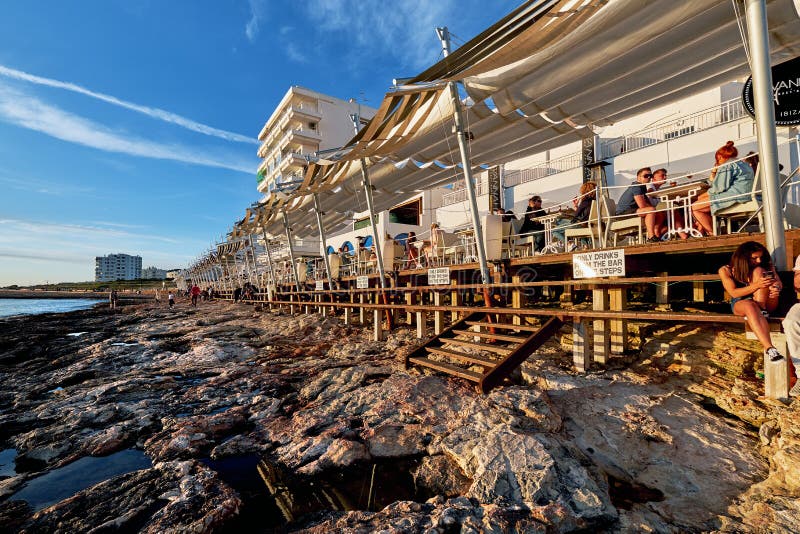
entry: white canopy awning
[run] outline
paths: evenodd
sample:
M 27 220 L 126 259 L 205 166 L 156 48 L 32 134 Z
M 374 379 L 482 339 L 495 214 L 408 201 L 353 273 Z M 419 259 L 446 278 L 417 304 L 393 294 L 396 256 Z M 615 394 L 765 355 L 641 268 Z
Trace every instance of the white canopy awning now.
M 360 186 L 360 161 L 363 157 L 369 166 L 376 210 L 384 210 L 419 191 L 456 180 L 459 158 L 453 131 L 453 106 L 442 82 L 462 80 L 471 102 L 465 109 L 465 126 L 471 134 L 470 148 L 473 167 L 496 164 L 595 135 L 591 126 L 606 125 L 718 85 L 750 72 L 740 30 L 747 31 L 733 0 L 531 0 L 413 80 L 416 85 L 387 94 L 375 118 L 336 156 L 310 165 L 301 186 L 285 198 L 273 192 L 259 221 L 271 234 L 282 231 L 281 211 L 290 211 L 294 233 L 301 237 L 317 233 L 315 218 L 305 215 L 312 205 L 311 194 L 319 193 L 326 227 L 331 228 L 350 218 L 358 201 L 356 188 Z M 800 21 L 794 0 L 767 0 L 772 60 L 777 63 L 800 53 Z M 496 109 L 486 105 L 490 98 Z

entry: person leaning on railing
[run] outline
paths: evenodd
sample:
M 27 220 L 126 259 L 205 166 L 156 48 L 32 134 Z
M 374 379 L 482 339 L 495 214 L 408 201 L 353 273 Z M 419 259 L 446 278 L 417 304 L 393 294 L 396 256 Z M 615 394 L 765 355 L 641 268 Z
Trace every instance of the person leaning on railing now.
M 716 211 L 746 200 L 752 190 L 754 177 L 753 169 L 749 164 L 743 161 L 732 161 L 739 155 L 733 141 L 728 141 L 725 145 L 717 150 L 715 154 L 715 166 L 709 178 L 710 187 L 707 191 L 700 194 L 692 205 L 692 212 L 699 231 L 705 235 L 713 233 L 713 215 Z
M 775 362 L 784 358 L 772 344 L 767 316 L 770 312 L 775 310 L 782 287 L 780 280 L 773 269 L 769 253 L 763 245 L 754 241 L 744 242 L 733 252 L 730 263 L 717 270 L 724 288 L 731 297 L 731 309 L 734 315 L 744 317 L 764 349 L 764 354 Z

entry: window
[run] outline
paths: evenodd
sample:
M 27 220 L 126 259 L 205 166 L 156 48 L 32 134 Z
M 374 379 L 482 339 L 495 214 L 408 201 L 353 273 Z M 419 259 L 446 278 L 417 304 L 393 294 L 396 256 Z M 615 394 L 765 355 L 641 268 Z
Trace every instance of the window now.
M 394 223 L 419 226 L 420 222 L 420 216 L 422 209 L 422 199 L 419 198 L 413 201 L 393 208 L 389 210 L 389 222 Z
M 308 125 L 309 130 L 314 131 L 316 131 L 317 127 L 317 124 L 312 122 L 309 122 Z
M 354 224 L 353 228 L 354 230 L 358 230 L 366 228 L 370 226 L 369 217 L 365 217 L 365 218 L 355 221 Z M 377 224 L 378 220 L 378 216 L 376 213 L 375 217 L 375 221 Z

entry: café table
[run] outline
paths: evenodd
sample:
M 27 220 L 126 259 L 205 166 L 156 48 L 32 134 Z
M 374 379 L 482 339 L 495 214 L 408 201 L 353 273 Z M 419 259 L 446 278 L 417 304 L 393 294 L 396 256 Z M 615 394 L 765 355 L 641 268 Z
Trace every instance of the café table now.
M 574 215 L 574 210 L 566 209 L 548 213 L 542 216 L 531 218 L 533 220 L 542 224 L 544 228 L 543 232 L 545 245 L 540 252 L 542 254 L 563 252 L 564 248 L 564 243 L 558 241 L 553 238 L 553 231 L 556 221 L 563 218 L 572 218 Z
M 691 225 L 692 218 L 691 209 L 692 199 L 710 187 L 707 181 L 703 179 L 670 186 L 648 191 L 647 196 L 651 198 L 657 198 L 666 205 L 668 230 L 660 239 L 667 240 L 676 237 L 681 233 L 687 233 L 693 237 L 702 237 L 701 233 Z M 683 211 L 684 226 L 680 228 L 676 227 L 675 212 L 678 208 Z

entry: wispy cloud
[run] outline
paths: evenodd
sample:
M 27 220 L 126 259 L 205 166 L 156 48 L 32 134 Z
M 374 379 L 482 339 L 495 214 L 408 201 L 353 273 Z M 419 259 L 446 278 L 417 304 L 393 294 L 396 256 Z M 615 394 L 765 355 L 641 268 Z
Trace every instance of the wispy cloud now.
M 436 40 L 435 27 L 443 24 L 448 14 L 453 12 L 458 4 L 453 0 L 441 0 L 435 3 L 424 0 L 396 0 L 389 5 L 382 0 L 311 0 L 302 4 L 313 25 L 323 32 L 345 33 L 355 46 L 358 55 L 371 58 L 377 55 L 392 55 L 410 68 L 422 68 L 436 61 L 440 48 Z M 391 15 L 387 16 L 387 5 L 391 6 Z
M 231 158 L 213 159 L 201 150 L 176 144 L 163 144 L 115 131 L 90 120 L 45 103 L 38 99 L 0 84 L 0 120 L 49 135 L 62 140 L 106 151 L 126 154 L 143 157 L 175 161 L 234 170 L 252 174 L 255 167 L 255 159 L 253 164 Z
M 308 59 L 299 49 L 294 43 L 289 43 L 286 47 L 286 54 L 289 60 L 298 63 L 307 63 Z
M 12 189 L 56 196 L 72 196 L 89 194 L 95 192 L 94 188 L 80 186 L 71 184 L 67 184 L 28 177 L 13 177 L 0 174 L 0 184 L 4 184 L 8 187 Z
M 0 65 L 0 76 L 44 86 L 62 89 L 77 93 L 130 110 L 143 114 L 155 119 L 174 124 L 195 132 L 231 141 L 254 144 L 258 144 L 257 140 L 251 137 L 215 128 L 192 120 L 174 113 L 157 108 L 140 105 L 122 100 L 113 96 L 93 91 L 76 84 L 38 76 Z
M 181 243 L 181 240 L 160 235 L 130 232 L 122 229 L 103 227 L 109 223 L 98 225 L 65 224 L 48 221 L 29 221 L 17 219 L 0 219 L 0 228 L 4 229 L 4 235 L 0 237 L 0 243 L 15 239 L 11 236 L 28 236 L 25 238 L 48 236 L 66 237 L 67 241 L 74 243 L 73 247 L 84 246 L 89 242 L 101 238 L 126 239 L 175 244 Z
M 245 27 L 245 35 L 250 43 L 254 43 L 260 30 L 260 23 L 264 16 L 264 3 L 260 0 L 249 0 L 250 14 L 251 15 Z

